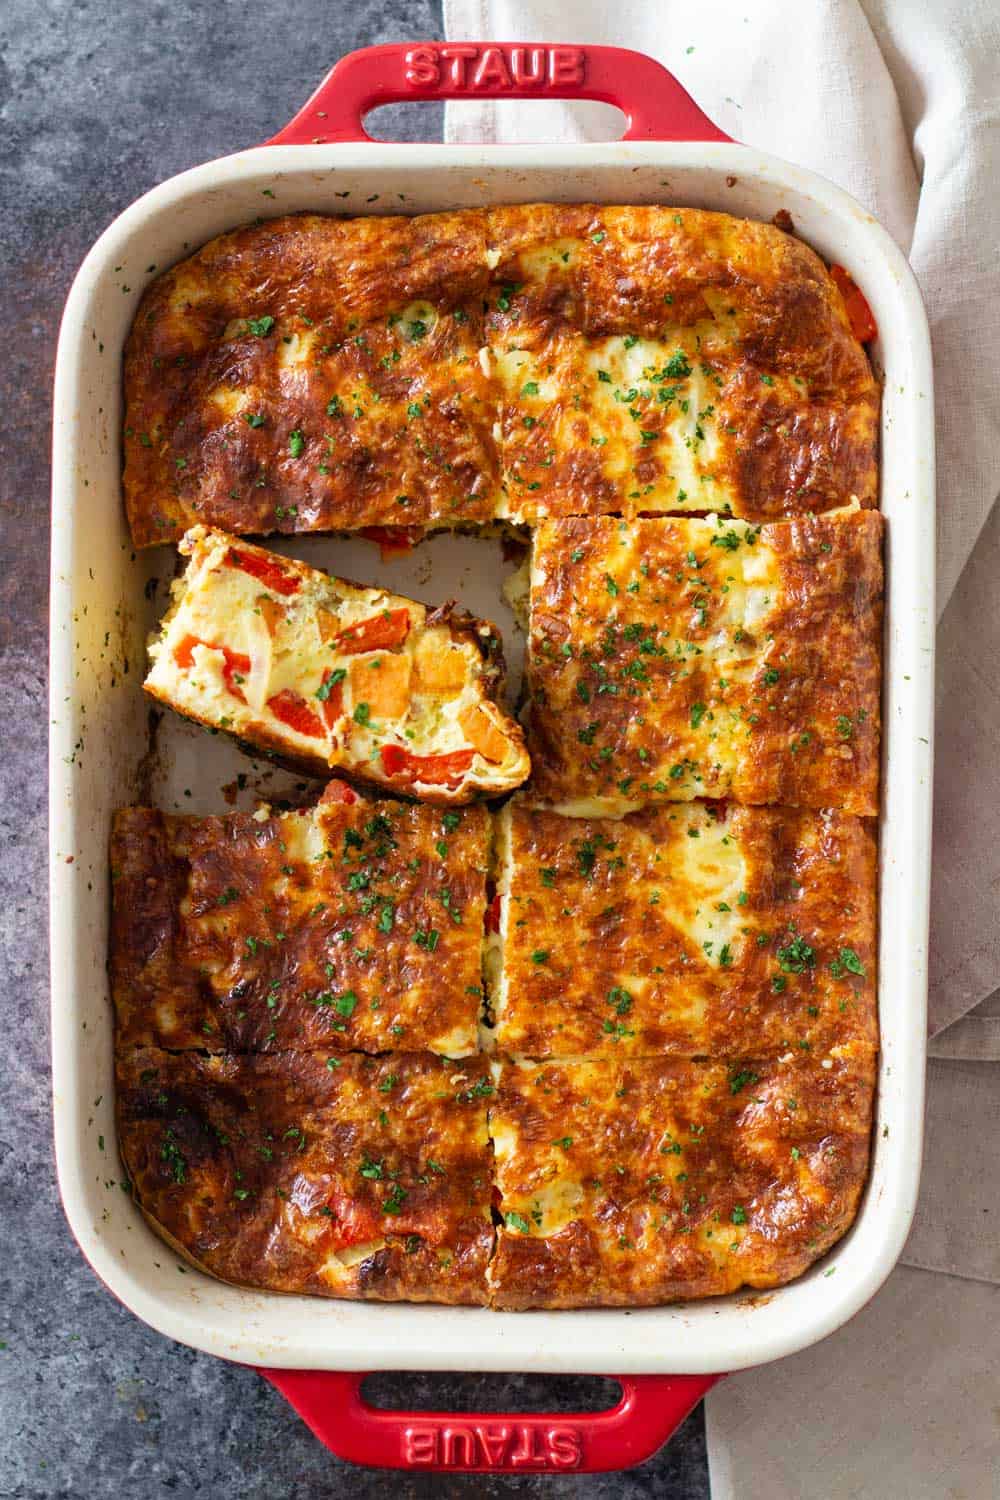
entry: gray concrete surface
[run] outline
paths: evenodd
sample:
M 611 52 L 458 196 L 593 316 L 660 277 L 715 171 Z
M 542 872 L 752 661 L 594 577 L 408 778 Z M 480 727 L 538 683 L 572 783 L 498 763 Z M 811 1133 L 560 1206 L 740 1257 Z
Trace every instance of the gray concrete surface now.
M 269 1500 L 297 1497 L 543 1494 L 579 1497 L 706 1497 L 707 1485 L 701 1415 L 694 1414 L 656 1459 L 625 1475 L 550 1480 L 410 1477 L 343 1466 L 318 1444 L 279 1396 L 254 1374 L 172 1344 L 139 1323 L 107 1294 L 81 1258 L 63 1219 L 54 1176 L 50 1126 L 44 786 L 49 407 L 53 355 L 61 307 L 76 267 L 99 232 L 142 191 L 179 170 L 264 138 L 294 113 L 334 58 L 353 47 L 394 39 L 440 36 L 441 18 L 436 0 L 276 0 L 269 4 L 172 0 L 2 0 L 0 21 L 0 268 L 5 356 L 0 363 L 0 502 L 3 520 L 0 580 L 0 820 L 0 947 L 3 970 L 3 1044 L 0 1056 L 0 1497 L 173 1500 L 199 1495 Z M 398 1402 L 570 1408 L 582 1400 L 581 1383 L 455 1375 L 443 1385 L 408 1376 L 386 1377 L 380 1390 Z M 391 122 L 398 134 L 440 133 L 440 116 L 402 112 Z

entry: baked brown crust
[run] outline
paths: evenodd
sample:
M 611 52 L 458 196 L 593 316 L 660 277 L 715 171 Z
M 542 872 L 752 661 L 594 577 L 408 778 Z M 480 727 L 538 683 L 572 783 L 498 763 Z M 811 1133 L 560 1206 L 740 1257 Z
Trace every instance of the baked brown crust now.
M 201 1268 L 227 1282 L 279 1291 L 359 1299 L 477 1304 L 486 1301 L 485 1270 L 494 1239 L 490 1212 L 491 1149 L 486 1126 L 486 1105 L 492 1091 L 484 1061 L 476 1057 L 457 1063 L 428 1055 L 399 1053 L 387 1058 L 346 1055 L 330 1067 L 315 1053 L 289 1052 L 276 1056 L 207 1056 L 139 1048 L 118 1052 L 118 1139 L 135 1194 L 151 1224 Z
M 126 350 L 125 498 L 136 546 L 173 540 L 198 521 L 242 533 L 350 530 L 374 524 L 458 524 L 489 519 L 495 509 L 498 483 L 492 408 L 479 359 L 482 290 L 486 283 L 484 220 L 476 211 L 415 217 L 339 219 L 308 215 L 255 223 L 219 237 L 152 283 L 141 302 Z
M 685 208 L 536 204 L 495 209 L 490 213 L 489 238 L 498 257 L 485 331 L 503 392 L 501 449 L 510 515 L 529 524 L 543 516 L 719 509 L 759 520 L 840 506 L 856 496 L 866 507 L 876 504 L 879 391 L 866 356 L 851 331 L 840 294 L 819 258 L 802 242 L 771 225 Z M 525 384 L 538 386 L 536 398 L 525 403 Z
M 643 809 L 620 821 L 565 818 L 517 799 L 505 811 L 501 839 L 502 977 L 493 990 L 497 1044 L 501 1051 L 539 1057 L 676 1055 L 731 1060 L 737 1077 L 744 1059 L 806 1054 L 815 1061 L 876 1045 L 876 843 L 870 824 L 836 813 L 697 802 Z
M 534 770 L 530 786 L 537 796 L 556 803 L 603 797 L 625 807 L 650 800 L 731 795 L 744 802 L 829 807 L 866 816 L 878 811 L 880 654 L 882 609 L 881 517 L 878 512 L 848 510 L 753 526 L 717 518 L 577 519 L 541 523 L 534 535 L 528 673 L 528 741 Z
M 719 1063 L 656 1058 L 499 1065 L 491 1121 L 503 1223 L 489 1273 L 494 1307 L 511 1309 L 649 1305 L 781 1284 L 800 1274 L 844 1233 L 856 1213 L 869 1158 L 874 1062 L 870 1050 L 846 1051 L 827 1068 L 811 1058 L 754 1063 L 744 1083 Z
M 263 816 L 242 813 L 202 819 L 170 816 L 148 808 L 124 808 L 114 819 L 111 850 L 113 890 L 111 976 L 120 1050 L 139 1045 L 224 1052 L 266 1052 L 313 1048 L 324 1055 L 352 1051 L 426 1050 L 456 1056 L 475 1052 L 481 992 L 481 951 L 488 844 L 488 816 L 478 808 L 445 812 L 429 806 L 362 801 L 325 803 L 309 810 Z
M 151 284 L 141 303 L 125 353 L 125 495 L 133 539 L 139 547 L 173 539 L 199 521 L 241 533 L 347 530 L 373 525 L 455 526 L 503 517 L 526 523 L 547 515 L 709 509 L 759 519 L 875 500 L 879 391 L 864 351 L 851 332 L 841 295 L 816 254 L 775 226 L 689 209 L 536 204 L 403 218 L 290 216 L 250 225 L 218 238 Z

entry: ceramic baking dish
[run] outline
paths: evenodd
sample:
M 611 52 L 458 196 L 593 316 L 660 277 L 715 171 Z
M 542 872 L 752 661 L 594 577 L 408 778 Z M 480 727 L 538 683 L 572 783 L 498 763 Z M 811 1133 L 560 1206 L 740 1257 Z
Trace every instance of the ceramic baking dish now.
M 858 204 L 824 179 L 725 138 L 658 63 L 616 48 L 422 45 L 378 47 L 344 58 L 288 128 L 268 144 L 185 172 L 150 191 L 116 220 L 92 249 L 73 284 L 60 335 L 55 389 L 51 635 L 51 873 L 54 1108 L 59 1177 L 67 1216 L 84 1253 L 109 1288 L 141 1318 L 168 1336 L 222 1357 L 264 1367 L 329 1446 L 355 1460 L 420 1467 L 548 1469 L 619 1467 L 647 1456 L 719 1373 L 777 1359 L 824 1337 L 859 1310 L 885 1279 L 901 1251 L 914 1206 L 920 1166 L 924 1058 L 932 749 L 934 494 L 932 374 L 927 324 L 913 276 L 893 240 Z M 155 753 L 146 756 L 148 707 L 140 690 L 146 633 L 158 609 L 149 597 L 173 570 L 169 548 L 135 556 L 125 529 L 120 484 L 121 354 L 138 299 L 150 277 L 221 231 L 257 217 L 292 211 L 406 213 L 534 199 L 696 205 L 769 221 L 781 209 L 822 257 L 846 265 L 869 301 L 880 329 L 873 356 L 884 376 L 880 500 L 887 524 L 879 1000 L 882 1044 L 871 1178 L 852 1231 L 806 1275 L 778 1291 L 647 1310 L 503 1313 L 477 1309 L 336 1302 L 239 1290 L 180 1266 L 120 1187 L 113 1109 L 112 1024 L 105 967 L 108 908 L 107 840 L 112 809 L 151 792 L 165 806 L 217 811 L 220 780 L 247 766 L 236 752 L 169 724 Z M 379 102 L 469 95 L 593 97 L 619 105 L 630 121 L 623 141 L 589 145 L 474 147 L 375 143 L 360 126 L 364 114 Z M 596 1416 L 464 1417 L 375 1411 L 359 1398 L 361 1371 L 383 1368 L 628 1373 L 620 1406 Z M 434 538 L 384 581 L 434 599 L 454 588 L 476 612 L 497 614 L 496 581 L 467 552 L 484 541 Z M 366 579 L 379 573 L 370 543 L 294 538 L 287 549 Z

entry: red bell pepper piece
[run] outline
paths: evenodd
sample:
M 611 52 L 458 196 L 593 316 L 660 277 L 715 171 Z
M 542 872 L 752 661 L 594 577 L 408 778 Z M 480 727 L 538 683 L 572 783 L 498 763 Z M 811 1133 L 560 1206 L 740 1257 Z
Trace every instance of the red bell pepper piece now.
M 425 528 L 418 526 L 387 526 L 375 525 L 359 529 L 361 536 L 379 545 L 381 561 L 385 561 L 396 555 L 408 553 L 422 540 L 425 534 Z
M 287 688 L 267 700 L 267 706 L 276 718 L 301 734 L 312 737 L 325 738 L 325 729 L 322 721 L 301 696 Z
M 319 804 L 337 804 L 350 805 L 355 803 L 359 800 L 357 794 L 347 783 L 333 778 L 327 785 L 319 799 Z
M 232 695 L 246 703 L 245 697 L 235 679 L 237 674 L 244 678 L 249 674 L 251 667 L 250 659 L 246 654 L 234 652 L 230 648 L 204 641 L 192 635 L 187 635 L 174 649 L 174 659 L 178 666 L 184 669 L 190 669 L 194 664 L 193 651 L 195 646 L 204 644 L 208 649 L 221 652 L 224 657 L 223 677 L 227 688 Z
M 278 559 L 230 548 L 227 560 L 230 565 L 248 573 L 276 592 L 286 596 L 296 593 L 301 586 L 302 580 L 298 575 L 284 570 Z
M 501 897 L 498 893 L 493 896 L 485 910 L 484 919 L 484 929 L 487 935 L 500 932 L 501 912 Z
M 343 682 L 346 674 L 343 669 L 327 668 L 324 673 L 321 688 L 316 696 L 322 703 L 322 711 L 327 727 L 331 729 L 344 712 L 343 699 Z
M 411 622 L 409 612 L 405 607 L 394 610 L 388 610 L 361 621 L 339 633 L 332 643 L 334 649 L 342 654 L 354 654 L 382 649 L 392 649 L 403 644 L 409 632 Z
M 830 274 L 842 296 L 853 333 L 860 342 L 865 343 L 874 339 L 878 332 L 877 325 L 871 309 L 864 295 L 844 267 L 835 264 L 830 266 Z
M 420 757 L 396 745 L 385 745 L 379 749 L 383 771 L 387 776 L 404 780 L 410 783 L 419 781 L 426 785 L 442 785 L 451 789 L 459 784 L 463 775 L 471 766 L 474 751 L 466 750 Z

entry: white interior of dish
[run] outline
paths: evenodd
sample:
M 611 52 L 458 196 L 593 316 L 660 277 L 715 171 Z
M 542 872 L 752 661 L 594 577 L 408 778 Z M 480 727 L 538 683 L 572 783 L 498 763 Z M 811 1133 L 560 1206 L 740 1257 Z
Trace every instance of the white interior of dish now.
M 737 1369 L 791 1353 L 838 1327 L 876 1291 L 903 1248 L 919 1176 L 924 1053 L 933 685 L 933 409 L 927 324 L 910 271 L 887 235 L 858 205 L 821 179 L 738 145 L 614 143 L 587 146 L 480 148 L 387 145 L 262 148 L 193 170 L 150 192 L 110 226 L 82 267 L 66 307 L 57 368 L 54 439 L 51 749 L 53 1052 L 57 1157 L 65 1209 L 84 1253 L 112 1291 L 149 1324 L 177 1339 L 235 1361 L 298 1368 L 406 1368 L 698 1373 Z M 107 840 L 112 809 L 136 798 L 150 709 L 140 690 L 146 633 L 162 610 L 175 561 L 171 550 L 134 555 L 125 528 L 120 495 L 121 352 L 141 291 L 152 276 L 217 233 L 253 218 L 291 211 L 410 213 L 486 203 L 545 200 L 701 205 L 765 220 L 785 208 L 799 233 L 825 257 L 846 264 L 873 307 L 881 332 L 875 355 L 886 376 L 882 420 L 882 507 L 888 520 L 880 921 L 882 1052 L 872 1174 L 859 1216 L 849 1235 L 808 1274 L 779 1291 L 650 1310 L 504 1314 L 475 1309 L 334 1302 L 232 1289 L 178 1263 L 121 1190 L 113 1114 L 112 1025 L 105 967 L 108 905 Z M 520 636 L 498 590 L 507 571 L 496 540 L 441 536 L 406 557 L 381 564 L 377 548 L 363 540 L 292 538 L 281 549 L 349 576 L 433 601 L 452 596 L 502 626 L 515 686 L 520 674 Z M 281 791 L 281 775 L 263 768 L 264 782 L 234 747 L 166 716 L 146 775 L 159 806 L 218 812 L 222 786 L 249 772 L 241 799 Z

